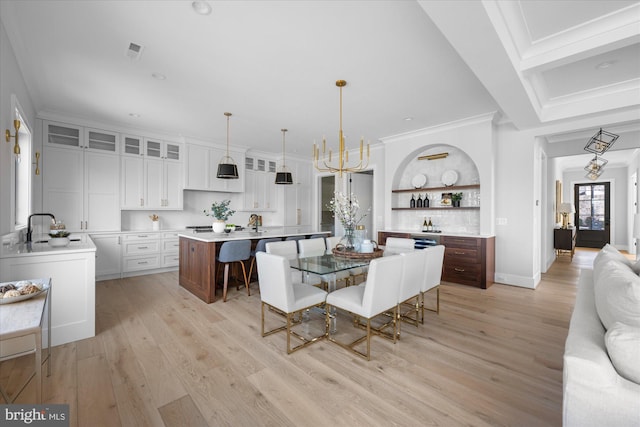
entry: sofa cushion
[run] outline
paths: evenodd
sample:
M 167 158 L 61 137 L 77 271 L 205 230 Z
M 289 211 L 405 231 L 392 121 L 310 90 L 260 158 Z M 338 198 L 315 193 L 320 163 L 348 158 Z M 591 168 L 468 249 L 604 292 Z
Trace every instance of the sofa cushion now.
M 613 260 L 601 263 L 594 270 L 594 288 L 596 309 L 602 323 L 607 330 L 617 321 L 631 326 L 640 328 L 640 277 L 633 272 L 629 266 Z
M 609 329 L 605 335 L 605 342 L 608 354 L 617 372 L 623 377 L 640 385 L 640 328 L 627 325 L 616 321 Z
M 633 263 L 623 255 L 613 246 L 607 243 L 602 249 L 596 256 L 594 260 L 594 270 L 602 263 L 611 260 L 617 261 L 628 266 L 629 266 Z

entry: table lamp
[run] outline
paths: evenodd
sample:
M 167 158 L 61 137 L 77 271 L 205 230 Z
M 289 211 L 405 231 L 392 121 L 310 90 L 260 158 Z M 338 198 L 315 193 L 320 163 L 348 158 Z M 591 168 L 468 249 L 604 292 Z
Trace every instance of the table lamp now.
M 573 214 L 576 212 L 573 204 L 565 202 L 566 203 L 561 203 L 558 209 L 558 212 L 562 214 L 563 221 L 562 222 L 562 228 L 567 230 L 568 226 L 568 216 L 569 214 Z

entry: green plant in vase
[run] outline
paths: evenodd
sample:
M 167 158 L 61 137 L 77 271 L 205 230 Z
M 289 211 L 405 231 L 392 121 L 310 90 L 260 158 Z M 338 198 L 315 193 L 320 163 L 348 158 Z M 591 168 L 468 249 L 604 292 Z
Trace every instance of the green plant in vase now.
M 461 199 L 462 201 L 463 193 L 461 192 L 457 192 L 459 193 L 452 193 L 451 198 L 453 207 L 460 207 Z
M 226 226 L 226 222 L 236 211 L 229 208 L 230 200 L 224 200 L 220 202 L 213 202 L 211 206 L 210 210 L 205 209 L 204 211 L 205 215 L 209 216 L 213 216 L 215 219 L 212 225 L 214 232 L 219 233 L 224 232 Z

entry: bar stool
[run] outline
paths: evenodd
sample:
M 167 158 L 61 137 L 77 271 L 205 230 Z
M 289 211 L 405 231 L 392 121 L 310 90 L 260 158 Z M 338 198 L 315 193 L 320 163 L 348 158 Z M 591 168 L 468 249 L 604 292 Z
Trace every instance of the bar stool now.
M 247 295 L 250 296 L 250 290 L 244 262 L 250 258 L 251 252 L 251 240 L 233 240 L 225 242 L 221 245 L 219 253 L 216 259 L 217 263 L 221 263 L 224 264 L 224 278 L 223 301 L 226 302 L 229 269 L 229 265 L 234 262 L 239 262 L 242 267 L 243 274 Z M 238 285 L 236 289 L 240 289 Z
M 306 239 L 306 236 L 304 235 L 299 235 L 297 236 L 289 236 L 285 238 L 285 241 L 296 241 L 304 239 Z
M 253 269 L 256 261 L 255 256 L 257 252 L 266 252 L 266 243 L 273 242 L 277 242 L 283 240 L 280 238 L 268 238 L 266 239 L 260 239 L 256 245 L 255 249 L 251 251 L 251 259 L 250 268 L 248 276 L 249 281 L 251 280 L 252 274 Z

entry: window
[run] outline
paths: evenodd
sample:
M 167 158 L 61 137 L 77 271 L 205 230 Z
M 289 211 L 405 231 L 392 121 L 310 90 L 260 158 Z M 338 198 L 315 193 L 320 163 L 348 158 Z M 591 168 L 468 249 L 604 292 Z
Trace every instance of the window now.
M 605 220 L 605 185 L 601 184 L 588 184 L 579 186 L 578 193 L 579 198 L 578 203 L 579 212 L 578 213 L 578 222 L 580 230 L 604 230 Z
M 18 133 L 18 142 L 20 149 L 20 154 L 14 157 L 12 168 L 12 203 L 13 207 L 12 212 L 14 229 L 18 230 L 27 226 L 28 217 L 31 211 L 31 169 L 32 149 L 32 133 L 28 124 L 24 118 L 16 98 L 12 95 L 12 99 L 14 114 L 14 119 L 19 120 L 21 124 Z

